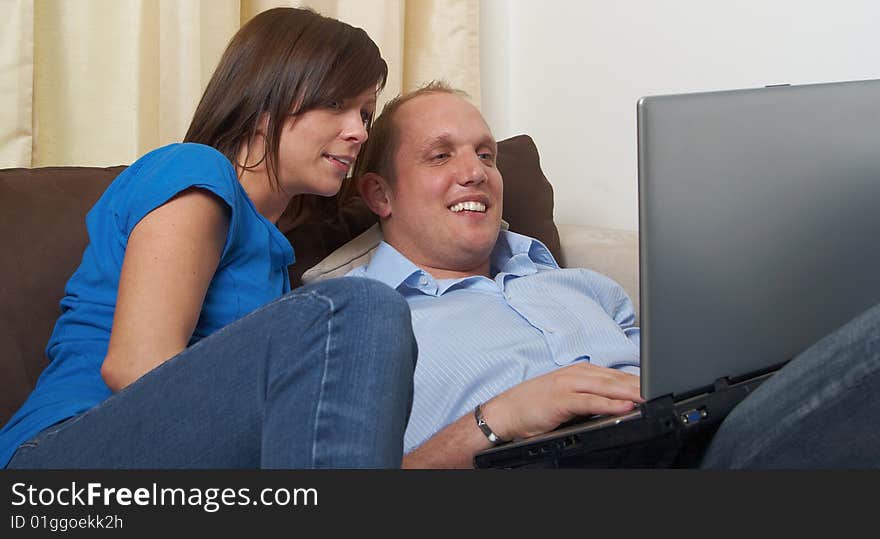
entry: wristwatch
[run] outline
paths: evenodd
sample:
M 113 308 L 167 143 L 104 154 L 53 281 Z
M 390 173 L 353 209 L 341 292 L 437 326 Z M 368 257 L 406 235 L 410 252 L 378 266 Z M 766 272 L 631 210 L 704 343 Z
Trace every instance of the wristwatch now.
M 492 431 L 482 414 L 482 404 L 478 404 L 474 410 L 474 415 L 478 426 L 483 433 L 494 446 L 505 442 Z

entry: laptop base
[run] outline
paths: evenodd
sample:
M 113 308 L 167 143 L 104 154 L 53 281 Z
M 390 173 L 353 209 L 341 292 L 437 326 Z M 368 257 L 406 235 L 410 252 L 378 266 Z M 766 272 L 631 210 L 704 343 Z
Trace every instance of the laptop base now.
M 652 400 L 640 406 L 640 410 L 619 422 L 595 427 L 588 422 L 519 441 L 515 441 L 492 448 L 477 454 L 474 459 L 474 468 L 659 468 L 696 467 L 716 430 L 732 409 L 770 376 L 772 372 L 730 385 L 724 379 L 717 381 L 712 391 L 676 402 L 669 396 Z

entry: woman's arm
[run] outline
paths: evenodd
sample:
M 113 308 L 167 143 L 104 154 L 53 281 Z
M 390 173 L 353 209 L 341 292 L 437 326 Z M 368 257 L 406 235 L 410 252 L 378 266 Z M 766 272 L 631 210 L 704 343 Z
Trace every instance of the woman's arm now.
M 130 234 L 122 266 L 117 300 L 107 355 L 101 367 L 102 378 L 115 393 L 163 362 L 185 349 L 197 324 L 207 290 L 217 268 L 227 234 L 229 221 L 227 205 L 208 191 L 193 188 L 184 191 L 148 214 L 136 225 Z

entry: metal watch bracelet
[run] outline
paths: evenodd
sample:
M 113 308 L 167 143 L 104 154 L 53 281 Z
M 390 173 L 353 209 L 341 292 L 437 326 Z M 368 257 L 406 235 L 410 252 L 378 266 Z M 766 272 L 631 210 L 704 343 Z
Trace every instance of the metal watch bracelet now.
M 474 415 L 478 426 L 483 433 L 494 446 L 505 442 L 492 431 L 482 414 L 482 404 L 478 404 L 474 410 Z

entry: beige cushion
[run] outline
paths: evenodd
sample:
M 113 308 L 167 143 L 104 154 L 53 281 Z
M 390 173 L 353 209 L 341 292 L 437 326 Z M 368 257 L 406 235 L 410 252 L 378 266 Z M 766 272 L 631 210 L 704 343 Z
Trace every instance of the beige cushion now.
M 638 232 L 567 224 L 558 224 L 561 247 L 566 267 L 578 267 L 590 269 L 608 276 L 623 287 L 633 303 L 635 312 L 639 314 L 639 279 Z
M 301 278 L 304 284 L 320 281 L 324 279 L 343 276 L 353 269 L 369 262 L 376 248 L 383 238 L 380 225 L 376 223 L 365 231 L 334 251 L 316 265 L 303 273 Z

